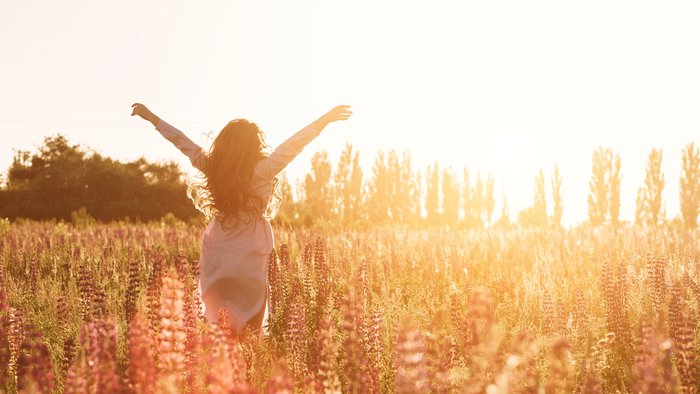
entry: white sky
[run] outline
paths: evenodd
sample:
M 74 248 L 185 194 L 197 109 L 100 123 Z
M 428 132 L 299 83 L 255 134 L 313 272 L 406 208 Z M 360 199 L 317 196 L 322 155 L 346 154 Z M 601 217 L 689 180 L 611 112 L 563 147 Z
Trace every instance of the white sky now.
M 592 1 L 584 2 L 352 1 L 203 1 L 193 2 L 124 0 L 120 2 L 0 0 L 0 170 L 7 170 L 15 149 L 35 149 L 46 135 L 61 132 L 72 141 L 119 159 L 176 160 L 184 166 L 189 163 L 147 123 L 129 116 L 132 101 L 148 104 L 157 114 L 188 133 L 195 141 L 204 142 L 203 132 L 218 131 L 232 118 L 243 117 L 258 122 L 273 146 L 336 104 L 351 104 L 356 114 L 348 123 L 330 126 L 287 170 L 292 179 L 306 172 L 312 152 L 326 149 L 334 162 L 347 141 L 359 149 L 368 176 L 376 150 L 409 150 L 420 168 L 433 161 L 495 175 L 498 205 L 504 187 L 512 216 L 532 202 L 534 177 L 541 167 L 549 175 L 558 163 L 564 176 L 564 223 L 584 221 L 592 152 L 600 144 L 620 152 L 622 163 L 622 218 L 633 218 L 636 190 L 642 182 L 646 156 L 653 147 L 663 147 L 667 217 L 677 216 L 681 147 L 690 142 L 700 143 L 700 2 Z

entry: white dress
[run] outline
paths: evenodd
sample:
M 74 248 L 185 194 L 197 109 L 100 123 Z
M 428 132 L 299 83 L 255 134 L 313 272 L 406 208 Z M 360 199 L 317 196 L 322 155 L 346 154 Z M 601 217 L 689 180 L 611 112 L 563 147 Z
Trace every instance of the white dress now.
M 217 219 L 213 219 L 203 232 L 199 264 L 199 277 L 198 290 L 204 309 L 204 315 L 209 322 L 217 322 L 219 309 L 224 306 L 229 312 L 233 326 L 238 332 L 248 320 L 257 315 L 264 309 L 266 319 L 268 295 L 267 268 L 269 255 L 274 245 L 274 238 L 269 221 L 261 217 L 257 220 L 240 220 L 236 226 L 228 225 L 225 231 Z M 309 125 L 278 146 L 270 156 L 257 162 L 249 187 L 252 194 L 259 197 L 265 202 L 269 202 L 272 192 L 272 179 L 301 152 L 305 145 L 319 135 L 323 128 L 318 121 Z M 193 166 L 198 169 L 204 169 L 207 157 L 203 150 L 183 133 L 161 119 L 156 125 L 156 129 L 183 153 L 188 156 Z

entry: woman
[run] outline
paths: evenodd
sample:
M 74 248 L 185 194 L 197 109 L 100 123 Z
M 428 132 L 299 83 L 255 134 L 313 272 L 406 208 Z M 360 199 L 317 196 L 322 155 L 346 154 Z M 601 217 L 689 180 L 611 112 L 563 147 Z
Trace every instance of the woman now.
M 144 104 L 134 103 L 132 116 L 137 115 L 152 123 L 159 132 L 189 158 L 193 166 L 204 174 L 203 182 L 189 187 L 188 194 L 195 204 L 210 220 L 203 234 L 200 258 L 198 292 L 204 304 L 204 315 L 209 322 L 217 321 L 219 308 L 226 308 L 231 316 L 232 325 L 239 333 L 245 324 L 256 331 L 260 330 L 265 314 L 268 294 L 267 269 L 268 258 L 275 243 L 269 221 L 269 210 L 279 199 L 275 191 L 277 183 L 276 177 L 329 123 L 348 119 L 351 114 L 350 107 L 345 105 L 336 107 L 288 139 L 267 156 L 263 151 L 265 147 L 264 136 L 256 124 L 243 119 L 231 120 L 215 138 L 210 150 L 206 152 L 183 133 L 155 115 Z

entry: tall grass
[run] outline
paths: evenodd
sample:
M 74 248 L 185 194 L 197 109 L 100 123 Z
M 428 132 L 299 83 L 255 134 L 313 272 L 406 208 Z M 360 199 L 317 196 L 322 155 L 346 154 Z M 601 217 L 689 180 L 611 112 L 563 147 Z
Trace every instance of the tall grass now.
M 605 229 L 480 231 L 414 230 L 387 229 L 355 232 L 276 231 L 277 246 L 267 263 L 270 286 L 269 324 L 266 337 L 246 330 L 236 332 L 227 311 L 220 309 L 218 323 L 205 322 L 196 291 L 199 228 L 120 224 L 80 226 L 27 222 L 11 225 L 0 241 L 0 387 L 6 392 L 243 392 L 342 392 L 529 393 L 698 392 L 700 232 L 675 229 Z

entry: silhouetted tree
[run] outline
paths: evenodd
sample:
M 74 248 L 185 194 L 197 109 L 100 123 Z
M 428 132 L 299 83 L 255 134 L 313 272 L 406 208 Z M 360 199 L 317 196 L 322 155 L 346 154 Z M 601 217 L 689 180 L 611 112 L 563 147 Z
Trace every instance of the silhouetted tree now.
M 279 182 L 279 192 L 281 199 L 279 209 L 275 218 L 276 223 L 283 223 L 292 224 L 296 223 L 298 219 L 297 204 L 294 197 L 292 187 L 284 171 L 278 178 Z
M 518 215 L 518 223 L 524 227 L 545 227 L 548 223 L 548 219 L 546 207 L 545 182 L 543 171 L 541 169 L 535 178 L 534 197 L 533 205 L 520 212 Z
M 349 190 L 348 197 L 349 195 L 349 205 L 346 211 L 350 222 L 354 223 L 361 219 L 362 215 L 362 194 L 363 172 L 359 164 L 359 152 L 355 152 L 352 163 Z
M 620 194 L 621 176 L 620 172 L 621 166 L 619 154 L 616 153 L 614 163 L 611 168 L 611 172 L 609 178 L 609 204 L 608 202 L 609 210 L 610 222 L 613 226 L 617 226 L 619 223 L 620 201 Z
M 316 152 L 311 160 L 311 169 L 304 179 L 304 202 L 306 215 L 310 215 L 313 220 L 320 219 L 327 220 L 331 218 L 332 195 L 331 180 L 332 168 L 326 152 Z M 308 222 L 309 218 L 304 220 Z
M 400 210 L 400 218 L 403 223 L 417 224 L 421 221 L 420 202 L 420 177 L 414 174 L 411 160 L 411 156 L 409 152 L 405 152 L 401 155 L 401 159 L 392 162 L 396 163 L 396 167 L 392 166 L 392 172 L 396 172 L 397 185 L 394 189 L 397 203 Z
M 482 226 L 481 213 L 481 197 L 478 193 L 475 186 L 472 186 L 470 176 L 469 170 L 465 168 L 463 171 L 463 183 L 462 200 L 464 215 L 464 222 L 467 228 L 477 228 Z
M 665 182 L 664 175 L 661 171 L 662 155 L 662 149 L 653 149 L 648 157 L 644 185 L 638 189 L 637 200 L 636 219 L 637 223 L 643 223 L 649 225 L 656 225 L 663 221 L 665 216 L 665 212 L 662 208 L 662 194 Z
M 599 147 L 593 154 L 592 165 L 592 175 L 589 183 L 590 191 L 588 198 L 588 205 L 589 221 L 591 225 L 596 226 L 604 224 L 606 219 L 606 214 L 608 210 L 608 198 L 610 170 L 612 159 L 612 151 L 608 148 Z
M 408 165 L 408 173 L 403 169 L 404 161 L 399 156 L 396 151 L 392 151 L 388 152 L 386 166 L 388 173 L 388 196 L 389 204 L 387 204 L 388 214 L 391 221 L 395 223 L 405 223 L 409 217 L 410 191 L 412 181 L 410 178 L 410 161 Z
M 546 193 L 545 188 L 545 179 L 544 174 L 542 170 L 540 170 L 535 180 L 535 196 L 533 208 L 535 213 L 537 217 L 537 221 L 543 225 L 547 223 Z
M 439 183 L 440 177 L 439 166 L 436 161 L 433 166 L 428 168 L 426 175 L 426 198 L 425 202 L 426 214 L 426 219 L 429 224 L 436 224 L 440 222 L 440 218 L 439 205 L 440 201 L 439 196 Z
M 141 159 L 126 164 L 85 150 L 78 145 L 71 145 L 63 135 L 46 137 L 37 153 L 18 152 L 8 171 L 7 190 L 0 191 L 0 217 L 43 219 L 53 218 L 70 220 L 72 212 L 81 210 L 99 220 L 114 220 L 128 218 L 146 220 L 159 219 L 170 212 L 180 219 L 202 218 L 186 195 L 187 186 L 176 163 L 157 164 Z
M 444 214 L 444 219 L 445 223 L 452 226 L 456 225 L 459 219 L 460 192 L 459 185 L 455 178 L 454 173 L 451 168 L 445 168 L 442 172 L 442 203 Z
M 480 174 L 477 174 L 473 184 L 468 169 L 464 169 L 463 174 L 462 201 L 462 205 L 464 213 L 464 223 L 467 228 L 479 228 L 490 222 L 495 207 L 494 190 L 494 179 L 492 175 L 487 175 L 485 183 Z
M 700 150 L 690 143 L 683 149 L 682 156 L 682 174 L 680 178 L 680 204 L 681 212 L 685 226 L 689 228 L 695 228 L 697 225 L 697 219 L 700 206 Z
M 562 198 L 561 195 L 562 178 L 560 174 L 558 166 L 555 166 L 553 175 L 551 181 L 553 202 L 553 206 L 552 225 L 559 227 L 561 224 L 561 219 L 563 212 Z
M 339 219 L 346 225 L 357 222 L 361 200 L 362 178 L 362 171 L 359 165 L 359 152 L 353 150 L 352 144 L 347 144 L 344 150 L 342 151 L 334 178 L 334 183 L 335 187 L 334 192 L 334 210 Z
M 493 212 L 495 208 L 494 187 L 494 179 L 492 175 L 488 175 L 486 180 L 486 184 L 483 199 L 482 197 L 484 212 L 484 221 L 486 224 L 490 223 Z
M 506 229 L 510 227 L 511 223 L 508 208 L 506 197 L 504 192 L 503 199 L 501 211 L 501 214 L 498 220 L 496 221 L 495 225 L 497 228 Z

